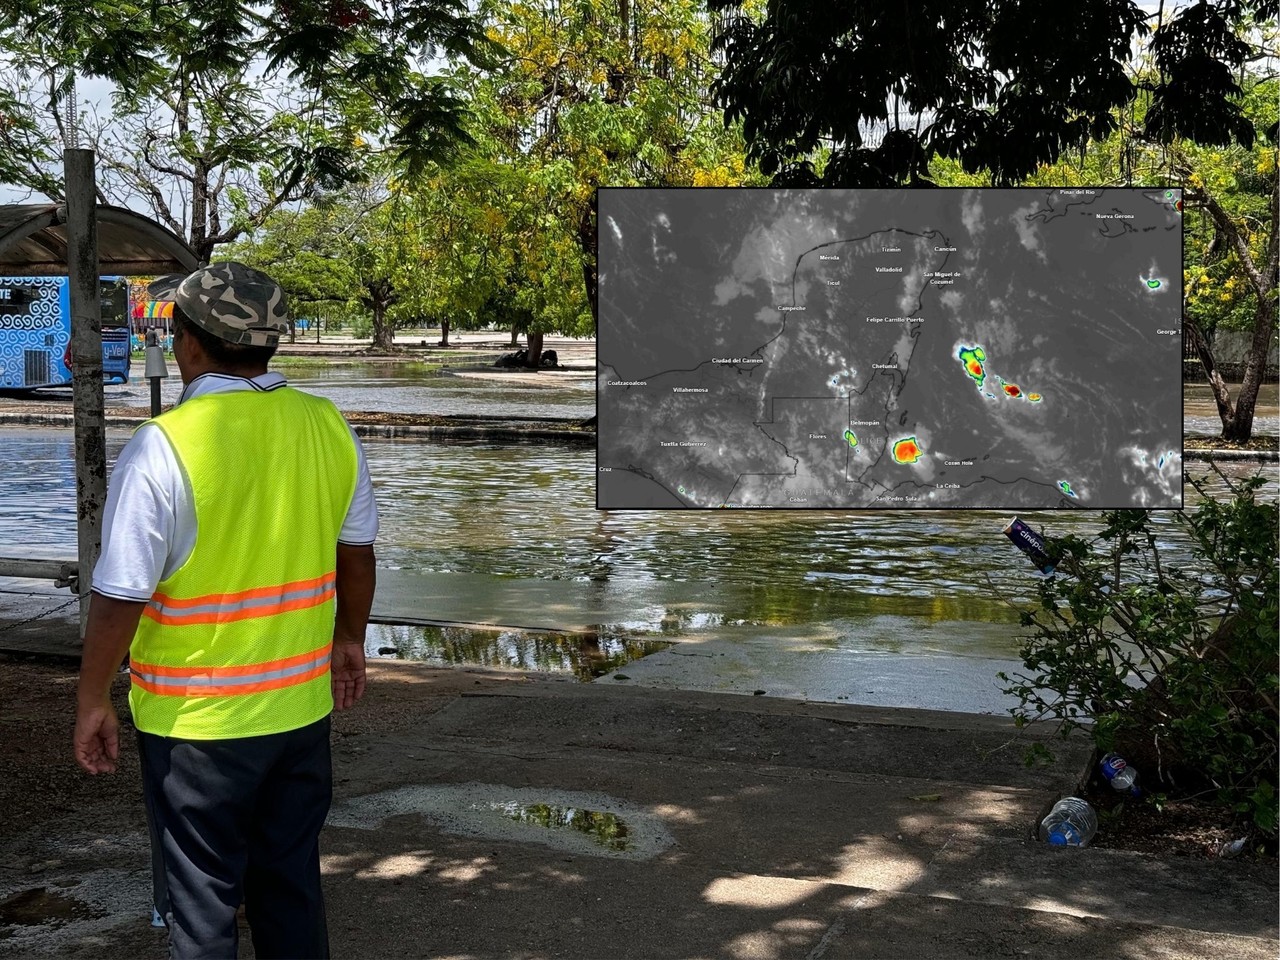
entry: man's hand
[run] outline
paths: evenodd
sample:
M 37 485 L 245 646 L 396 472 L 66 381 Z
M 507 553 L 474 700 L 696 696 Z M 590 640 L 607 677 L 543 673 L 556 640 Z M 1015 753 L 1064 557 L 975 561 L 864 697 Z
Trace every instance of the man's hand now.
M 73 741 L 75 757 L 80 766 L 90 774 L 115 773 L 119 744 L 119 724 L 116 711 L 109 701 L 99 705 L 78 707 Z
M 119 722 L 110 698 L 112 684 L 127 653 L 145 603 L 115 599 L 95 593 L 91 596 L 77 692 L 77 715 L 72 749 L 77 763 L 91 774 L 115 772 L 119 745 Z
M 335 709 L 343 710 L 355 704 L 364 694 L 366 671 L 363 643 L 342 642 L 335 640 L 332 648 L 331 671 L 332 692 Z

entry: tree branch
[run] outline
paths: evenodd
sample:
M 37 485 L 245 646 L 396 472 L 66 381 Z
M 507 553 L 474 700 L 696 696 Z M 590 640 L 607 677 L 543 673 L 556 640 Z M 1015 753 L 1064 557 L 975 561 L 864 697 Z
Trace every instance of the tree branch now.
M 1243 269 L 1248 276 L 1258 296 L 1263 297 L 1267 295 L 1274 283 L 1269 277 L 1265 277 L 1255 262 L 1246 238 L 1242 235 L 1236 223 L 1222 207 L 1217 200 L 1201 188 L 1194 188 L 1189 191 L 1190 198 L 1207 209 L 1217 228 L 1223 234 L 1234 249 Z
M 145 132 L 143 144 L 143 159 L 152 170 L 171 176 L 189 183 L 194 183 L 194 175 L 188 171 L 162 164 L 151 155 L 151 148 L 159 138 L 153 130 L 148 128 Z

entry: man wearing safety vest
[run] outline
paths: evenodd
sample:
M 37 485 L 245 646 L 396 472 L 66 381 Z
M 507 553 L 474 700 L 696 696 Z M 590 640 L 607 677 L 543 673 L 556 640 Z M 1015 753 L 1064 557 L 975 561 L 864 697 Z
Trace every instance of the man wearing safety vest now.
M 89 773 L 115 772 L 119 726 L 108 691 L 127 651 L 131 677 L 130 708 L 138 734 L 146 808 L 168 888 L 163 909 L 173 957 L 236 957 L 238 906 L 244 902 L 258 958 L 329 956 L 317 842 L 332 796 L 328 714 L 360 699 L 365 685 L 364 637 L 375 584 L 373 545 L 379 521 L 360 443 L 331 402 L 293 390 L 266 367 L 288 322 L 283 290 L 265 274 L 233 261 L 153 283 L 151 296 L 174 302 L 174 354 L 185 386 L 177 406 L 141 427 L 121 452 L 111 476 L 82 660 L 73 751 Z

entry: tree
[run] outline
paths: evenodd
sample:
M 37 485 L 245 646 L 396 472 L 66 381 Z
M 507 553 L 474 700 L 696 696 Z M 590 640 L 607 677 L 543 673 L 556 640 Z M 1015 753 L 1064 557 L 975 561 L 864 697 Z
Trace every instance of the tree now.
M 741 118 L 749 153 L 778 184 L 864 186 L 946 183 L 1071 183 L 1149 185 L 1187 182 L 1186 207 L 1205 210 L 1215 241 L 1200 243 L 1201 221 L 1188 218 L 1189 296 L 1185 327 L 1207 368 L 1228 441 L 1247 441 L 1269 341 L 1276 326 L 1275 80 L 1253 73 L 1250 64 L 1276 56 L 1275 0 L 1206 0 L 1149 18 L 1128 0 L 1088 0 L 1063 18 L 1055 8 L 1002 0 L 920 4 L 907 23 L 894 16 L 899 7 L 884 1 L 843 6 L 819 22 L 798 15 L 794 0 L 775 0 L 761 17 L 734 15 L 715 42 L 728 61 L 715 89 L 728 119 Z M 1206 335 L 1227 302 L 1253 333 L 1244 382 L 1235 404 L 1214 366 Z M 1211 272 L 1225 282 L 1211 305 L 1198 284 Z M 1130 42 L 1146 37 L 1150 41 L 1134 58 Z M 732 9 L 727 0 L 711 0 L 712 9 Z M 1193 264 L 1196 249 L 1211 259 Z
M 303 302 L 339 301 L 368 311 L 372 321 L 372 351 L 385 354 L 394 351 L 394 330 L 398 318 L 391 313 L 415 274 L 402 268 L 413 248 L 416 232 L 412 223 L 412 211 L 401 197 L 379 185 L 318 198 L 311 206 L 299 211 L 276 211 L 254 238 L 232 248 L 231 253 L 279 278 L 287 293 Z
M 995 184 L 1013 183 L 1116 129 L 1117 109 L 1131 103 L 1140 87 L 1128 70 L 1132 42 L 1150 33 L 1147 16 L 1132 0 L 1084 0 L 1069 9 L 1010 0 L 921 0 L 904 15 L 903 4 L 882 0 L 829 6 L 816 18 L 802 0 L 773 0 L 759 19 L 738 12 L 736 0 L 708 0 L 713 11 L 733 11 L 714 45 L 727 61 L 714 89 L 729 122 L 741 119 L 750 157 L 778 184 L 860 186 L 928 183 L 928 164 L 933 157 L 955 158 L 967 172 L 989 171 Z M 1161 143 L 1178 136 L 1203 144 L 1252 143 L 1255 131 L 1236 103 L 1240 90 L 1234 78 L 1252 55 L 1252 46 L 1235 35 L 1237 26 L 1276 17 L 1277 0 L 1203 0 L 1180 9 L 1168 23 L 1158 23 L 1151 47 L 1159 75 L 1141 82 L 1151 98 L 1145 117 L 1147 135 Z
M 1145 57 L 1136 68 L 1140 93 L 1108 141 L 1090 144 L 1078 163 L 1064 162 L 1040 169 L 1027 183 L 1115 183 L 1140 186 L 1184 185 L 1185 232 L 1183 325 L 1185 338 L 1192 344 L 1205 370 L 1223 425 L 1221 438 L 1238 444 L 1250 440 L 1257 395 L 1263 379 L 1269 345 L 1276 332 L 1276 277 L 1280 262 L 1278 210 L 1280 187 L 1276 164 L 1277 80 L 1246 69 L 1240 77 L 1238 103 L 1232 104 L 1242 122 L 1258 133 L 1250 145 L 1205 146 L 1177 136 L 1165 142 L 1151 138 L 1148 118 L 1159 73 Z M 1216 365 L 1210 341 L 1215 330 L 1247 330 L 1251 336 L 1240 387 L 1235 399 Z M 1275 51 L 1275 25 L 1258 35 L 1261 49 Z
M 446 168 L 437 167 L 405 194 L 418 231 L 402 269 L 409 290 L 404 307 L 416 314 L 439 318 L 442 330 L 441 346 L 447 346 L 450 328 L 471 328 L 499 319 L 493 307 L 501 292 L 536 281 L 536 275 L 520 269 L 535 264 L 520 262 L 520 254 L 529 244 L 519 242 L 534 215 L 526 184 L 513 167 L 493 158 L 478 147 L 466 151 Z M 411 277 L 421 281 L 411 285 Z
M 739 182 L 747 178 L 737 128 L 725 128 L 708 92 L 714 67 L 709 54 L 710 20 L 695 0 L 588 0 L 534 4 L 492 0 L 479 8 L 490 39 L 508 53 L 486 74 L 464 69 L 454 72 L 476 119 L 470 130 L 480 150 L 511 169 L 540 216 L 522 224 L 515 236 L 524 255 L 543 265 L 538 272 L 517 271 L 531 282 L 495 301 L 514 321 L 528 323 L 528 363 L 537 365 L 543 332 L 584 332 L 594 325 L 596 304 L 595 189 L 601 185 L 692 185 L 708 171 L 716 171 L 728 183 L 736 167 Z M 571 266 L 579 274 L 569 299 L 550 288 Z
M 232 242 L 264 222 L 273 211 L 356 175 L 360 159 L 369 153 L 366 142 L 357 137 L 335 149 L 333 159 L 342 169 L 325 170 L 309 164 L 297 166 L 291 157 L 309 144 L 334 140 L 336 135 L 297 91 L 282 87 L 269 97 L 242 72 L 185 73 L 177 61 L 144 98 L 116 95 L 112 112 L 104 116 L 94 110 L 80 119 L 84 137 L 98 157 L 98 189 L 102 200 L 149 211 L 153 218 L 187 240 L 201 261 L 209 261 L 218 245 Z M 61 162 L 45 149 L 12 151 L 12 182 L 62 201 Z M 0 138 L 11 143 L 18 130 L 34 130 L 45 143 L 60 139 L 62 119 L 52 96 L 41 97 L 31 85 L 18 87 L 24 123 Z
M 351 305 L 359 300 L 358 280 L 340 243 L 342 220 L 335 204 L 327 203 L 296 210 L 279 210 L 269 216 L 253 236 L 228 246 L 222 253 L 229 259 L 239 260 L 270 274 L 284 289 L 291 305 L 291 318 L 322 305 L 333 304 Z
M 1277 327 L 1276 283 L 1280 262 L 1280 175 L 1277 170 L 1273 123 L 1262 150 L 1249 153 L 1238 149 L 1224 167 L 1222 154 L 1192 149 L 1177 160 L 1188 188 L 1185 195 L 1189 208 L 1202 210 L 1206 216 L 1192 221 L 1187 256 L 1184 287 L 1184 324 L 1204 368 L 1223 426 L 1222 439 L 1242 443 L 1251 438 L 1257 396 L 1263 379 L 1268 351 Z M 1234 401 L 1214 358 L 1207 335 L 1213 327 L 1249 329 L 1251 335 L 1239 389 Z M 1274 118 L 1276 82 L 1260 85 L 1271 93 L 1268 103 Z
M 32 94 L 39 92 L 59 132 L 76 75 L 106 78 L 117 85 L 116 112 L 134 124 L 138 142 L 123 151 L 109 150 L 108 172 L 162 212 L 165 176 L 187 184 L 192 236 L 202 254 L 268 215 L 277 205 L 320 188 L 332 189 L 362 178 L 358 147 L 373 142 L 409 170 L 419 169 L 463 139 L 463 107 L 440 77 L 427 75 L 422 61 L 439 54 L 483 64 L 493 49 L 464 8 L 448 0 L 276 0 L 269 7 L 240 0 L 210 3 L 184 0 L 142 6 L 99 0 L 68 4 L 44 0 L 17 0 L 0 11 L 0 59 L 12 67 L 0 89 L 0 173 L 10 182 L 56 198 L 61 188 Z M 260 91 L 283 88 L 294 103 L 284 115 L 269 115 Z M 268 199 L 265 204 L 249 204 L 251 191 L 233 175 L 250 172 Z M 229 210 L 209 202 L 226 188 Z

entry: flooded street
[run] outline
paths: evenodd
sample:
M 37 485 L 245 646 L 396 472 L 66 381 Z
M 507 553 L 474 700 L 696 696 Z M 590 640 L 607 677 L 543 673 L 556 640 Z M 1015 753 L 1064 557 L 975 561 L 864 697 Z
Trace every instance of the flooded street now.
M 685 629 L 737 620 L 782 625 L 889 615 L 952 620 L 1012 622 L 1013 613 L 998 603 L 996 594 L 1027 595 L 1035 573 L 1000 532 L 1009 514 L 991 511 L 880 512 L 766 511 L 597 511 L 594 507 L 594 451 L 563 447 L 472 445 L 370 440 L 365 444 L 381 512 L 380 565 L 411 571 L 484 575 L 499 578 L 606 583 L 644 587 L 648 597 L 679 584 L 699 584 L 701 609 L 673 618 Z M 0 508 L 0 544 L 6 553 L 20 553 L 23 545 L 75 554 L 73 441 L 69 431 L 0 427 L 0 456 L 6 464 Z M 1090 533 L 1099 524 L 1094 513 L 1045 511 L 1022 514 L 1024 520 L 1052 535 Z M 125 430 L 108 431 L 108 455 L 112 463 L 129 435 Z M 663 617 L 649 611 L 630 619 L 636 628 L 661 629 Z M 1179 539 L 1168 516 L 1156 515 L 1177 554 Z M 1230 476 L 1257 473 L 1257 464 L 1230 464 Z M 1208 466 L 1192 461 L 1192 475 L 1209 477 Z
M 1187 382 L 1184 386 L 1184 436 L 1218 436 L 1222 428 L 1216 405 L 1208 384 Z M 1280 413 L 1277 383 L 1268 383 L 1260 387 L 1256 403 L 1253 433 L 1258 436 L 1280 434 Z M 1238 395 L 1239 385 L 1232 384 L 1229 388 L 1233 403 Z
M 471 662 L 561 670 L 586 678 L 596 676 L 751 692 L 764 673 L 784 695 L 876 702 L 871 688 L 849 693 L 842 677 L 880 678 L 884 684 L 910 687 L 909 677 L 896 675 L 883 654 L 910 654 L 958 693 L 943 709 L 972 709 L 973 673 L 1017 656 L 1016 602 L 1032 598 L 1038 574 L 1002 533 L 1008 511 L 596 511 L 594 450 L 550 445 L 451 444 L 373 439 L 364 442 L 382 517 L 379 566 L 435 579 L 465 594 L 472 609 L 489 610 L 488 618 L 462 616 L 442 605 L 418 616 L 443 620 L 532 624 L 510 598 L 532 588 L 573 607 L 562 623 L 589 632 L 588 639 L 405 626 L 371 627 L 369 653 L 439 662 Z M 361 366 L 289 371 L 291 382 L 354 409 L 586 417 L 594 410 L 593 384 L 528 389 Z M 46 553 L 75 556 L 73 433 L 65 429 L 0 426 L 0 554 Z M 1100 528 L 1098 513 L 1044 510 L 1020 515 L 1049 536 L 1093 534 Z M 1169 513 L 1154 515 L 1170 563 L 1187 559 L 1186 542 Z M 1222 496 L 1226 488 L 1205 463 L 1188 460 L 1187 471 Z M 1231 477 L 1275 474 L 1275 464 L 1238 463 L 1221 468 Z M 1213 409 L 1188 386 L 1188 432 Z M 112 463 L 130 434 L 124 429 L 108 429 L 108 456 Z M 118 389 L 144 395 L 138 384 Z M 1268 400 L 1274 424 L 1275 387 Z M 1197 498 L 1188 486 L 1186 505 Z
M 307 363 L 301 364 L 275 363 L 271 368 L 283 374 L 291 386 L 330 399 L 344 412 L 373 411 L 392 413 L 426 413 L 443 416 L 466 415 L 583 419 L 595 413 L 595 378 L 585 377 L 564 380 L 563 385 L 522 387 L 518 382 L 497 388 L 492 382 L 466 377 L 418 362 Z M 149 383 L 139 379 L 127 385 L 106 386 L 106 405 L 147 406 L 150 401 Z M 175 403 L 183 387 L 175 375 L 161 382 L 162 403 L 167 406 Z M 170 374 L 177 374 L 175 366 L 170 362 Z

